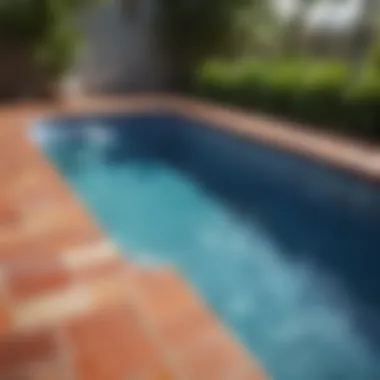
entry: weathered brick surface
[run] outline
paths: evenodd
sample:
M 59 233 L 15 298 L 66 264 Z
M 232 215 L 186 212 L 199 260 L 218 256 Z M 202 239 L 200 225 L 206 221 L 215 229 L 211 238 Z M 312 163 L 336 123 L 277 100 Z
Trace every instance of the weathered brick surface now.
M 11 296 L 18 302 L 23 299 L 62 289 L 70 283 L 70 275 L 68 271 L 55 259 L 47 259 L 43 260 L 39 259 L 27 259 L 15 264 L 7 266 L 8 288 Z
M 1 379 L 1 374 L 8 373 L 13 370 L 19 370 L 21 367 L 41 363 L 52 360 L 58 356 L 58 346 L 54 331 L 50 330 L 42 330 L 25 333 L 14 334 L 10 333 L 1 336 L 0 343 L 0 377 Z
M 122 379 L 134 376 L 138 378 L 143 376 L 148 372 L 158 374 L 162 371 L 166 371 L 160 354 L 152 343 L 151 339 L 145 328 L 143 320 L 132 306 L 117 306 L 105 310 L 101 310 L 96 313 L 71 322 L 68 327 L 69 340 L 74 352 L 76 368 L 80 378 L 88 380 L 103 379 Z

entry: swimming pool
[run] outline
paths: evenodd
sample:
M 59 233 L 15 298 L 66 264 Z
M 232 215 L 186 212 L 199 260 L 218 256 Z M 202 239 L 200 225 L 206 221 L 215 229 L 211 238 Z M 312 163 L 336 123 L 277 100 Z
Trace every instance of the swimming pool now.
M 380 237 L 380 190 L 373 185 L 302 158 L 220 132 L 196 121 L 166 114 L 145 115 L 141 114 L 68 118 L 41 123 L 34 129 L 34 135 L 48 156 L 100 223 L 124 250 L 129 258 L 147 266 L 168 265 L 176 267 L 204 297 L 208 304 L 262 362 L 274 380 L 371 380 L 380 378 L 380 363 L 377 344 L 380 340 L 379 299 L 380 281 L 378 277 Z

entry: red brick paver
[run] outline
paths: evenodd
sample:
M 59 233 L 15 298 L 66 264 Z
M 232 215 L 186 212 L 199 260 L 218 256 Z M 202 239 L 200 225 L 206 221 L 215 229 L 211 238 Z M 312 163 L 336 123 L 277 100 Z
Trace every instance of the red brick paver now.
M 53 360 L 57 357 L 59 348 L 54 331 L 50 330 L 43 330 L 41 331 L 35 331 L 22 334 L 9 334 L 3 335 L 0 341 L 0 373 L 5 373 L 20 369 L 20 367 Z

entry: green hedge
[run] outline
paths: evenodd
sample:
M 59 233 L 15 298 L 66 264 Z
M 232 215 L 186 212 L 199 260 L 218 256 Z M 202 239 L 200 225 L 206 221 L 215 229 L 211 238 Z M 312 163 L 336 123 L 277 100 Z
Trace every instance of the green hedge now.
M 343 131 L 347 133 L 369 138 L 380 138 L 380 74 L 371 67 L 358 70 L 341 61 L 313 61 L 305 59 L 289 60 L 257 60 L 241 62 L 211 61 L 202 66 L 198 72 L 195 82 L 195 90 L 198 95 L 234 105 L 241 106 L 284 117 L 297 121 Z

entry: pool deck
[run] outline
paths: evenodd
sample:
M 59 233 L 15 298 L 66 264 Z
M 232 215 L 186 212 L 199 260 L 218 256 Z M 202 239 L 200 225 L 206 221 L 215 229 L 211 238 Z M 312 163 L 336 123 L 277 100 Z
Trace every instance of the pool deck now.
M 27 137 L 26 128 L 38 117 L 59 114 L 76 114 L 94 112 L 170 111 L 213 122 L 217 125 L 249 137 L 303 153 L 356 172 L 376 181 L 380 180 L 380 152 L 374 148 L 356 145 L 346 141 L 319 136 L 261 118 L 227 110 L 198 102 L 172 97 L 141 96 L 130 98 L 109 98 L 77 99 L 69 103 L 52 105 L 25 103 L 9 106 L 0 106 L 0 306 L 0 380 L 157 380 L 181 379 L 196 380 L 262 380 L 267 378 L 257 362 L 207 308 L 202 301 L 180 275 L 170 268 L 150 270 L 139 268 L 123 259 L 114 245 L 96 224 L 94 220 L 70 191 L 64 181 Z

